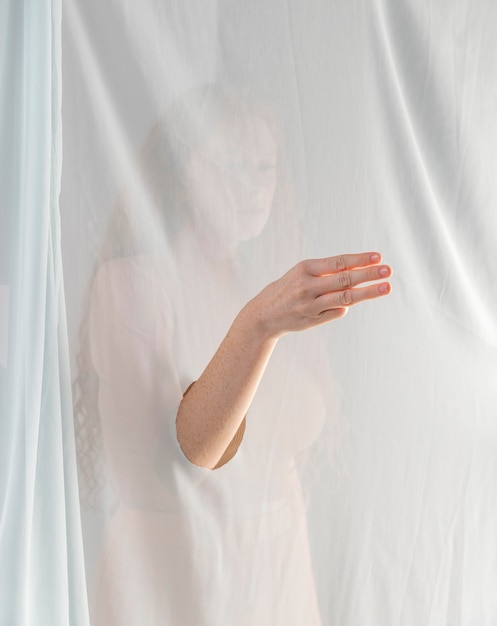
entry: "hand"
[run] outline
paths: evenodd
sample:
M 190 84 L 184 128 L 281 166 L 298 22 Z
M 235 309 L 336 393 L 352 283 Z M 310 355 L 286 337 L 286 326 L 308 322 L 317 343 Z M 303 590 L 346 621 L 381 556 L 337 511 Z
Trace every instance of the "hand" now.
M 343 317 L 348 311 L 349 307 L 365 301 L 385 296 L 391 292 L 391 286 L 388 281 L 360 287 L 362 284 L 390 277 L 392 273 L 390 266 L 381 264 L 381 254 L 374 252 L 343 255 L 327 258 L 301 261 L 279 279 L 269 285 L 250 302 L 249 306 L 267 337 L 276 338 L 288 332 L 304 330 Z

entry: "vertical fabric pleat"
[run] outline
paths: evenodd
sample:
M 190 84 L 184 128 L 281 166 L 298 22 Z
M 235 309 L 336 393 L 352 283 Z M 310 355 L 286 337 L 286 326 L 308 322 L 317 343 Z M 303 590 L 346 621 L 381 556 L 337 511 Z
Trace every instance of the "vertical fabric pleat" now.
M 2 207 L 0 236 L 2 249 L 0 282 L 3 286 L 2 314 L 5 322 L 1 341 L 6 362 L 0 365 L 0 493 L 1 501 L 0 536 L 0 623 L 10 626 L 52 625 L 57 626 L 88 624 L 75 459 L 71 393 L 60 240 L 59 195 L 62 157 L 61 124 L 61 4 L 58 0 L 14 1 L 2 3 L 0 24 L 2 32 L 0 123 L 2 139 L 0 150 Z

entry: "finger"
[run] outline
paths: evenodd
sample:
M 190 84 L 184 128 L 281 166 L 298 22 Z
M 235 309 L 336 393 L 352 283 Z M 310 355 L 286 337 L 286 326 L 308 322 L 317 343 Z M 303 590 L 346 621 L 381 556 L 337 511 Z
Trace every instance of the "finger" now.
M 309 273 L 316 276 L 322 276 L 344 271 L 350 269 L 366 267 L 380 263 L 382 258 L 380 253 L 376 252 L 368 252 L 357 254 L 346 254 L 327 258 L 308 260 L 306 263 L 306 268 Z
M 343 307 L 349 307 L 365 301 L 379 298 L 390 294 L 392 289 L 390 283 L 386 282 L 381 283 L 359 288 L 355 288 L 332 292 L 324 294 L 315 299 L 315 304 L 320 314 L 327 310 Z
M 330 292 L 339 291 L 352 288 L 365 282 L 384 280 L 392 275 L 392 270 L 390 266 L 386 265 L 374 266 L 366 268 L 347 270 L 337 273 L 313 278 L 316 297 Z

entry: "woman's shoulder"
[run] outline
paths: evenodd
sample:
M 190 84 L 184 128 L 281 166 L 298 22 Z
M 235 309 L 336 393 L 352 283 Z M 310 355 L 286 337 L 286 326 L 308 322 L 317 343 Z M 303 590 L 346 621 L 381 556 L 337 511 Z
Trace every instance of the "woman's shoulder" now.
M 169 318 L 172 314 L 165 277 L 167 273 L 156 257 L 142 255 L 138 256 L 111 259 L 100 265 L 94 275 L 91 291 L 91 308 L 95 311 L 99 311 L 107 317 L 119 318 L 134 326 L 145 328 L 151 328 L 158 316 Z

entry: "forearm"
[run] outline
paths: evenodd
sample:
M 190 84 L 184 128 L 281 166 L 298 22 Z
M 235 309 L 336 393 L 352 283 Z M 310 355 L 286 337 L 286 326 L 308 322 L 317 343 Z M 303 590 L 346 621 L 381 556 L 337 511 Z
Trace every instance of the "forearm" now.
M 249 408 L 277 340 L 266 328 L 259 315 L 256 300 L 248 303 L 237 316 L 223 341 L 203 373 L 182 401 L 177 414 L 176 426 L 178 441 L 186 457 L 194 464 L 211 469 L 215 467 L 232 440 Z

